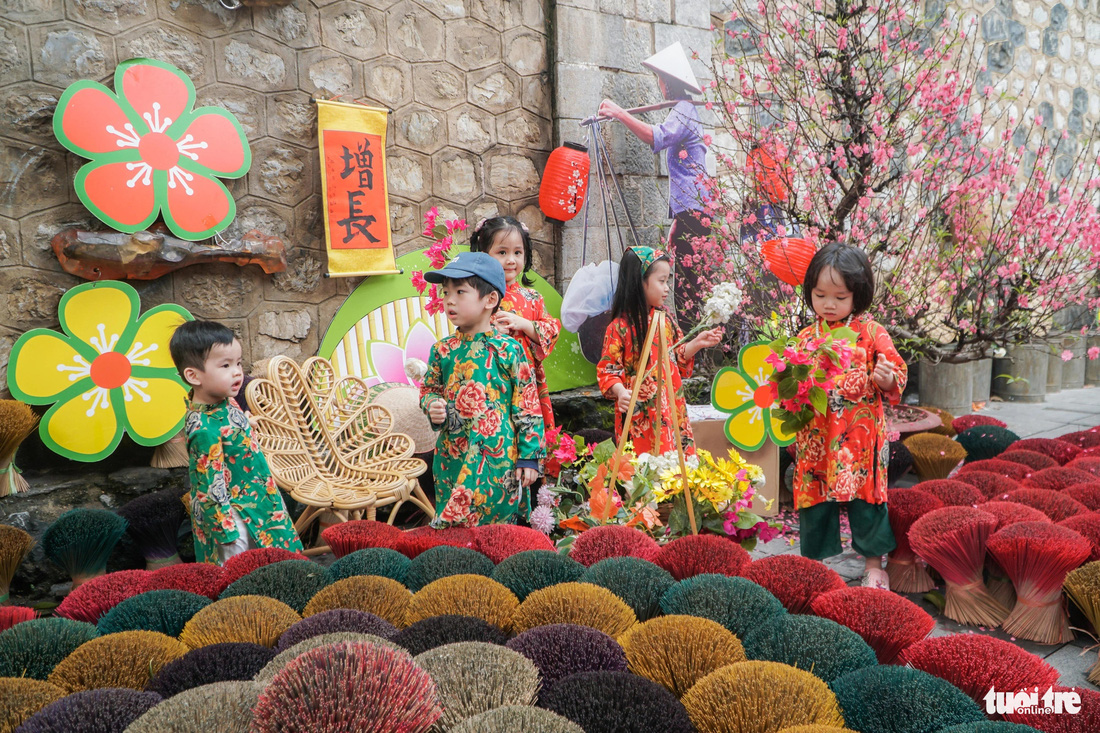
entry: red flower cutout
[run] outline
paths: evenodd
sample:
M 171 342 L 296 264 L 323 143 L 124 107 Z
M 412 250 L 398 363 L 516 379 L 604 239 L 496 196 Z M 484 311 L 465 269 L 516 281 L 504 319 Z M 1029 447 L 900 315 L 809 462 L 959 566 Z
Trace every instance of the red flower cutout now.
M 168 63 L 148 59 L 132 59 L 117 65 L 114 78 L 115 93 L 95 81 L 83 80 L 69 86 L 58 103 L 53 122 L 55 135 L 66 148 L 91 161 L 82 167 L 74 180 L 79 198 L 101 221 L 122 232 L 135 232 L 147 228 L 160 214 L 175 236 L 193 241 L 209 237 L 227 228 L 236 214 L 235 201 L 218 178 L 239 178 L 247 172 L 252 157 L 244 132 L 236 118 L 225 110 L 212 107 L 192 109 L 196 97 L 193 83 L 183 72 Z

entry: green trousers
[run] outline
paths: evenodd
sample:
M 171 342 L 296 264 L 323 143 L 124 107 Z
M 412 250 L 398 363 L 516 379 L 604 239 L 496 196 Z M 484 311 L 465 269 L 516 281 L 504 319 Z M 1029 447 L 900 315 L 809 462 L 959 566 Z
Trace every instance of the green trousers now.
M 862 557 L 881 557 L 896 548 L 896 541 L 890 526 L 886 504 L 871 504 L 859 498 L 848 502 L 825 501 L 813 506 L 799 510 L 800 547 L 802 556 L 822 560 L 842 553 L 839 519 L 841 506 L 847 506 L 852 536 L 852 547 Z

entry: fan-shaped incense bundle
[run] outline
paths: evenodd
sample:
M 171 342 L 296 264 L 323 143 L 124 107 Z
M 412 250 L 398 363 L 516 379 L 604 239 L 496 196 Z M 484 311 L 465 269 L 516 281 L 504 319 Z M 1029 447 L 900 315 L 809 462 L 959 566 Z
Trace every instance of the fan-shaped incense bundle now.
M 408 607 L 406 622 L 410 624 L 438 615 L 463 615 L 476 617 L 506 631 L 511 628 L 512 614 L 520 604 L 514 594 L 500 583 L 480 575 L 456 575 L 439 579 L 427 585 L 413 596 Z
M 1016 691 L 1037 686 L 1044 690 L 1058 681 L 1059 675 L 1057 670 L 1041 658 L 1007 641 L 976 633 L 966 633 L 926 639 L 911 646 L 901 653 L 898 661 L 901 665 L 918 669 L 950 682 L 984 707 L 983 699 L 990 689 Z
M 1090 473 L 1062 466 L 1053 468 L 1044 469 L 1033 474 L 1024 481 L 1024 487 L 1055 490 L 1059 492 L 1073 485 L 1092 482 L 1095 477 Z
M 814 599 L 812 609 L 814 613 L 848 627 L 858 634 L 874 649 L 879 662 L 883 664 L 891 664 L 903 650 L 925 638 L 935 628 L 935 620 L 916 604 L 895 592 L 866 587 L 851 587 L 823 594 Z
M 372 614 L 399 628 L 404 626 L 412 595 L 402 584 L 390 578 L 375 576 L 352 576 L 335 582 L 319 591 L 305 607 L 304 616 L 308 617 L 336 609 L 350 609 Z
M 155 468 L 174 468 L 187 466 L 189 461 L 186 436 L 182 430 L 163 443 L 157 446 L 151 460 L 150 465 Z
M 930 434 L 936 434 L 948 437 L 953 437 L 957 433 L 953 427 L 955 416 L 951 413 L 938 407 L 921 405 L 920 409 L 924 410 L 933 414 L 940 418 L 941 424 L 938 426 L 925 431 Z
M 628 556 L 651 559 L 660 548 L 654 539 L 640 530 L 622 525 L 602 525 L 590 529 L 579 535 L 571 547 L 569 556 L 583 565 L 590 567 L 601 560 L 611 557 Z
M 30 487 L 14 462 L 16 454 L 20 445 L 38 425 L 38 416 L 24 403 L 14 400 L 0 400 L 0 498 L 16 493 L 23 493 Z
M 621 637 L 621 644 L 626 654 L 630 671 L 658 683 L 680 698 L 701 678 L 726 665 L 746 661 L 746 652 L 741 642 L 733 633 L 714 621 L 685 615 L 673 615 L 659 617 L 635 626 Z
M 1030 467 L 1021 463 L 1007 460 L 1002 456 L 998 458 L 971 462 L 962 466 L 957 473 L 957 477 L 972 471 L 982 471 L 1000 475 L 1018 482 L 1023 480 L 1034 471 Z
M 1013 449 L 1007 451 L 999 456 L 998 459 L 1019 464 L 1027 468 L 1029 473 L 1033 473 L 1045 469 L 1059 466 L 1058 461 L 1046 454 L 1032 450 L 1020 449 Z
M 667 590 L 660 600 L 660 610 L 666 614 L 681 614 L 712 619 L 742 638 L 759 624 L 774 616 L 787 613 L 781 601 L 761 586 L 745 578 L 711 574 L 706 574 L 680 581 Z
M 373 614 L 356 610 L 340 608 L 318 613 L 294 624 L 281 635 L 276 649 L 281 652 L 308 638 L 330 633 L 349 632 L 374 635 L 389 640 L 397 634 L 397 628 L 392 624 Z
M 749 659 L 777 662 L 808 671 L 828 684 L 849 672 L 878 664 L 876 654 L 867 642 L 852 630 L 828 618 L 802 614 L 785 614 L 768 618 L 744 637 L 745 653 Z
M 1060 526 L 1037 522 L 1022 522 L 1001 529 L 989 538 L 988 551 L 1012 580 L 1017 592 L 1017 603 L 1003 624 L 1006 631 L 1018 637 L 1048 644 L 1070 641 L 1073 637 L 1062 602 L 1061 589 L 1067 574 L 1085 562 L 1091 554 L 1091 543 L 1076 532 Z
M 1024 488 L 1021 484 L 1003 475 L 987 471 L 974 471 L 964 472 L 960 471 L 953 478 L 958 481 L 969 484 L 979 490 L 987 500 L 999 499 L 1009 492 Z
M 889 520 L 896 540 L 896 549 L 889 553 L 886 569 L 889 576 L 891 589 L 900 593 L 924 593 L 933 589 L 935 585 L 922 560 L 918 558 L 909 543 L 908 534 L 910 528 L 915 521 L 929 512 L 942 507 L 944 503 L 939 498 L 918 488 L 909 489 L 889 489 L 887 504 Z
M 587 733 L 691 733 L 695 730 L 682 704 L 664 688 L 654 682 L 627 672 L 602 670 L 574 674 L 560 680 L 540 694 L 539 707 L 550 710 L 576 723 Z
M 587 583 L 564 583 L 532 592 L 515 611 L 511 619 L 512 628 L 518 633 L 549 624 L 569 623 L 592 627 L 616 639 L 637 623 L 636 616 L 631 608 L 607 589 Z
M 1092 561 L 1068 573 L 1063 586 L 1068 597 L 1078 606 L 1089 621 L 1094 631 L 1100 631 L 1100 561 Z M 1089 671 L 1088 681 L 1095 685 L 1100 685 L 1100 658 Z
M 683 701 L 693 723 L 701 733 L 765 733 L 799 725 L 816 723 L 840 727 L 844 722 L 836 698 L 826 683 L 807 671 L 770 661 L 750 661 L 724 667 L 703 678 L 684 696 Z
M 932 433 L 918 433 L 907 438 L 903 441 L 913 456 L 915 470 L 922 481 L 947 478 L 951 471 L 966 458 L 966 449 L 955 441 L 945 436 Z
M 346 642 L 317 648 L 294 659 L 264 689 L 255 707 L 252 729 L 255 733 L 334 733 L 354 730 L 358 733 L 382 733 L 386 731 L 406 731 L 410 733 L 426 733 L 442 715 L 435 684 L 429 674 L 404 653 L 372 643 Z M 327 722 L 332 710 L 339 710 L 343 713 L 340 721 Z M 310 705 L 302 705 L 303 696 L 309 696 Z
M 791 614 L 809 613 L 812 600 L 820 594 L 846 587 L 846 583 L 840 575 L 820 561 L 796 555 L 779 555 L 755 561 L 749 565 L 743 576 L 758 584 L 773 594 Z
M 677 582 L 668 571 L 651 562 L 633 557 L 611 557 L 590 566 L 579 578 L 579 582 L 592 584 L 606 588 L 625 602 L 635 613 L 639 621 L 645 621 L 660 614 L 660 601 L 669 588 Z
M 1019 440 L 1019 436 L 1006 428 L 994 426 L 975 426 L 959 434 L 955 439 L 966 449 L 968 462 L 995 458 L 1007 450 L 1008 446 Z
M 917 555 L 940 573 L 947 583 L 944 615 L 961 623 L 982 626 L 996 626 L 1009 614 L 1008 609 L 990 594 L 983 581 L 983 571 L 987 541 L 997 524 L 997 518 L 991 514 L 969 507 L 945 507 L 930 512 L 916 521 L 909 531 L 909 541 Z
M 127 525 L 126 519 L 112 512 L 100 509 L 74 508 L 63 514 L 42 534 L 42 545 L 46 556 L 71 575 L 73 589 L 79 588 L 80 584 L 105 572 L 108 559 L 117 543 L 125 532 Z
M 701 574 L 741 575 L 751 562 L 750 556 L 739 543 L 724 537 L 708 534 L 682 536 L 666 544 L 651 558 L 654 563 L 668 571 L 678 581 Z
M 426 618 L 411 625 L 392 636 L 392 641 L 415 656 L 438 647 L 461 642 L 479 642 L 504 646 L 509 636 L 499 628 L 481 619 L 469 616 L 449 615 L 440 615 Z
M 624 650 L 613 638 L 591 627 L 572 624 L 548 624 L 523 632 L 507 642 L 506 646 L 524 655 L 534 663 L 539 671 L 544 691 L 559 681 L 576 673 L 598 671 L 627 671 L 627 660 Z
M 322 540 L 328 544 L 338 559 L 362 549 L 377 548 L 393 548 L 402 534 L 401 530 L 388 524 L 371 520 L 354 520 L 327 527 L 322 533 Z
M 1065 465 L 1066 467 L 1084 471 L 1090 473 L 1100 481 L 1100 457 L 1082 455 Z
M 976 414 L 969 414 L 957 417 L 952 422 L 952 427 L 956 433 L 961 433 L 973 427 L 982 425 L 989 426 L 994 426 L 1002 428 L 1008 428 L 1005 422 L 991 416 Z
M 218 598 L 222 599 L 239 596 L 264 596 L 281 601 L 300 613 L 315 595 L 329 584 L 329 578 L 323 567 L 316 563 L 308 560 L 285 560 L 258 568 L 228 586 Z
M 1057 437 L 1058 441 L 1059 440 L 1071 443 L 1083 449 L 1093 448 L 1100 446 L 1100 429 L 1095 427 L 1086 430 L 1070 432 Z
M 146 569 L 153 570 L 180 563 L 180 559 L 177 553 L 179 529 L 187 517 L 175 490 L 170 488 L 137 497 L 119 508 L 118 513 L 128 521 L 127 531 L 139 547 L 146 560 Z
M 1037 452 L 1051 457 L 1060 465 L 1064 465 L 1071 461 L 1082 453 L 1082 448 L 1075 445 L 1058 439 L 1042 438 L 1028 438 L 1017 441 L 1008 449 L 1012 451 L 1024 450 Z
M 509 524 L 489 524 L 474 528 L 475 549 L 488 557 L 495 565 L 520 552 L 535 550 L 544 550 L 555 551 L 556 549 L 548 537 L 541 532 L 532 528 Z
M 558 583 L 577 581 L 585 571 L 585 567 L 571 558 L 550 550 L 529 550 L 517 553 L 501 561 L 492 571 L 491 577 L 512 591 L 521 602 L 532 592 Z
M 1054 522 L 1059 522 L 1071 516 L 1089 513 L 1089 509 L 1068 495 L 1057 491 L 1046 489 L 1025 488 L 1011 492 L 1005 497 L 1006 501 L 1020 503 L 1039 510 L 1049 517 Z
M 1093 551 L 1088 561 L 1100 560 L 1100 514 L 1091 513 L 1072 516 L 1056 524 L 1076 532 L 1089 541 Z
M 1092 512 L 1100 512 L 1100 481 L 1094 480 L 1087 483 L 1081 483 L 1070 486 L 1061 492 L 1085 505 Z
M 937 479 L 939 480 L 921 481 L 916 488 L 937 497 L 946 506 L 973 506 L 985 502 L 985 496 L 980 490 L 968 483 L 949 479 Z
M 33 539 L 28 533 L 16 527 L 10 525 L 0 524 L 0 605 L 7 604 L 9 597 L 10 583 L 16 571 L 34 544 Z
M 534 664 L 522 654 L 502 646 L 480 642 L 462 642 L 434 648 L 419 655 L 413 660 L 433 678 L 443 713 L 440 723 L 445 728 L 453 727 L 465 719 L 505 705 L 533 705 L 537 697 L 539 686 L 539 674 Z

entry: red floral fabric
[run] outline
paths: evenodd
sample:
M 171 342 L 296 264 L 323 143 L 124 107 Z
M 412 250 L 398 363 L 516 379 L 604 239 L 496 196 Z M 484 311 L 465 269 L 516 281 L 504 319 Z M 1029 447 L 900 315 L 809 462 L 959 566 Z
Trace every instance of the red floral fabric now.
M 794 492 L 796 509 L 810 507 L 825 501 L 847 502 L 858 498 L 872 504 L 885 503 L 889 454 L 883 405 L 883 397 L 892 404 L 899 403 L 907 380 L 907 368 L 885 329 L 867 316 L 861 316 L 849 325 L 858 335 L 854 348 L 851 368 L 837 379 L 834 389 L 829 392 L 828 415 L 819 415 L 796 436 L 797 455 Z M 879 354 L 884 356 L 893 369 L 896 382 L 894 389 L 885 393 L 873 382 L 872 374 Z M 799 339 L 809 340 L 817 334 L 820 321 L 799 333 Z
M 662 394 L 658 405 L 656 371 L 653 367 L 650 375 L 642 382 L 630 431 L 630 437 L 636 454 L 647 453 L 658 455 L 675 449 L 671 407 L 666 396 Z M 635 346 L 630 327 L 625 319 L 617 318 L 611 322 L 606 333 L 601 358 L 597 366 L 598 387 L 606 397 L 613 399 L 612 390 L 615 384 L 621 384 L 629 390 L 633 388 L 641 355 Z M 694 441 L 682 388 L 682 379 L 691 376 L 695 360 L 686 356 L 685 346 L 672 348 L 669 355 L 679 421 L 685 452 L 695 454 Z M 682 332 L 666 317 L 664 321 L 667 340 L 670 348 L 682 338 Z M 649 360 L 651 367 L 658 362 L 659 346 L 655 337 Z M 616 412 L 616 434 L 621 435 L 625 413 Z M 661 426 L 660 435 L 655 435 L 659 417 Z

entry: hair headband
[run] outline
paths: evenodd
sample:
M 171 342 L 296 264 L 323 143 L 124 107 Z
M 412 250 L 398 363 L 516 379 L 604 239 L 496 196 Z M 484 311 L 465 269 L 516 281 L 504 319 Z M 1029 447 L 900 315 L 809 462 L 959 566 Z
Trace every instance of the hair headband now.
M 642 265 L 642 269 L 643 273 L 649 269 L 657 260 L 668 256 L 663 250 L 645 246 L 633 246 L 628 248 L 639 258 Z

